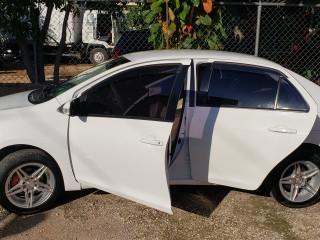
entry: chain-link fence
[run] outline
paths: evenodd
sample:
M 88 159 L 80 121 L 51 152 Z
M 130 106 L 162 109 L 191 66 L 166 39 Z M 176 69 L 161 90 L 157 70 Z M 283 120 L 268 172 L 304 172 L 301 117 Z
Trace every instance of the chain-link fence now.
M 275 0 L 269 0 L 268 2 L 258 3 L 226 4 L 222 6 L 224 25 L 229 38 L 224 42 L 226 51 L 239 52 L 259 56 L 276 62 L 298 73 L 319 84 L 320 76 L 320 64 L 319 60 L 320 42 L 320 4 L 311 5 L 275 3 Z
M 297 72 L 315 82 L 320 80 L 320 68 L 319 64 L 320 52 L 320 5 L 287 4 L 273 0 L 261 2 L 215 2 L 211 16 L 220 14 L 222 24 L 218 45 L 214 45 L 211 40 L 200 34 L 203 29 L 201 24 L 195 24 L 193 36 L 188 35 L 189 25 L 183 31 L 187 33 L 177 43 L 173 44 L 173 36 L 169 46 L 173 48 L 184 48 L 219 49 L 227 51 L 244 53 L 258 56 L 269 59 Z M 153 25 L 148 19 L 148 11 L 150 11 L 150 3 L 144 2 L 122 2 L 99 0 L 78 1 L 79 9 L 76 15 L 70 14 L 67 22 L 66 35 L 66 44 L 60 66 L 60 80 L 65 80 L 102 61 L 130 52 L 152 49 L 165 46 L 165 40 L 150 38 Z M 4 37 L 0 35 L 0 83 L 26 83 L 30 82 L 22 60 L 20 52 L 14 38 Z M 47 81 L 53 80 L 54 64 L 62 34 L 62 30 L 65 12 L 54 8 L 44 46 L 45 60 L 45 75 Z M 47 9 L 43 6 L 40 16 L 40 25 L 44 21 Z M 196 44 L 187 44 L 190 39 L 197 39 Z M 29 47 L 32 54 L 33 42 L 29 41 Z M 155 40 L 160 44 L 156 45 Z

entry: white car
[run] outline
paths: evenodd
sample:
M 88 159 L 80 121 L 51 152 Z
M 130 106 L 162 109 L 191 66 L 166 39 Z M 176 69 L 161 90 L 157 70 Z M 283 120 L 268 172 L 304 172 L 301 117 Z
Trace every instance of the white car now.
M 210 51 L 181 50 L 177 51 L 152 51 L 129 54 L 94 67 L 59 85 L 16 94 L 0 98 L 0 204 L 13 213 L 28 214 L 47 209 L 63 191 L 97 188 L 166 212 L 171 213 L 169 185 L 199 185 L 218 184 L 252 191 L 264 185 L 274 198 L 284 205 L 290 207 L 304 207 L 316 203 L 320 197 L 320 119 L 320 87 L 287 69 L 264 59 L 233 53 Z

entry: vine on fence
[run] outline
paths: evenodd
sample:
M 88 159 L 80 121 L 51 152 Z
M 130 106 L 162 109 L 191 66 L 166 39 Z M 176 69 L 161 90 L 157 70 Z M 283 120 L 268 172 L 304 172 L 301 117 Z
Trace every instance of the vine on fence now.
M 188 0 L 184 1 L 176 0 L 153 0 L 150 9 L 145 12 L 145 21 L 149 26 L 151 34 L 148 40 L 153 43 L 155 49 L 188 49 L 193 48 L 200 49 L 223 50 L 224 47 L 220 39 L 226 39 L 227 35 L 224 29 L 222 22 L 221 10 L 213 6 L 213 0 Z

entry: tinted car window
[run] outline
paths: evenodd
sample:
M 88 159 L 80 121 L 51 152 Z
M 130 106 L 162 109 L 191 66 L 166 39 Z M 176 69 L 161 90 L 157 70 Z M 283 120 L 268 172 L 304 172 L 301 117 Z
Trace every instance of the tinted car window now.
M 118 40 L 115 45 L 112 52 L 112 57 L 115 58 L 121 55 L 133 52 L 144 51 L 153 49 L 153 44 L 149 43 L 148 39 L 150 35 L 150 30 L 148 29 L 142 29 L 138 30 L 131 30 L 123 32 Z
M 170 64 L 168 65 L 158 65 L 129 70 L 124 73 L 119 74 L 92 89 L 80 99 L 83 111 L 83 115 L 124 116 L 158 119 L 165 120 L 169 101 L 174 82 L 182 67 L 180 64 Z
M 119 57 L 98 65 L 87 70 L 75 76 L 70 79 L 55 86 L 51 85 L 32 91 L 29 95 L 28 98 L 29 101 L 34 104 L 38 104 L 49 100 L 53 98 L 58 96 L 68 90 L 104 72 L 121 65 L 130 62 L 129 60 L 123 57 Z
M 281 82 L 278 99 L 277 105 L 277 109 L 288 110 L 293 110 L 306 111 L 310 110 L 308 105 L 297 90 L 292 84 L 287 81 L 282 80 Z
M 275 101 L 278 87 L 278 77 L 271 74 L 267 74 L 255 72 L 251 72 L 235 70 L 217 69 L 212 70 L 208 94 L 208 103 L 212 106 L 229 106 L 240 107 L 273 109 L 275 105 Z

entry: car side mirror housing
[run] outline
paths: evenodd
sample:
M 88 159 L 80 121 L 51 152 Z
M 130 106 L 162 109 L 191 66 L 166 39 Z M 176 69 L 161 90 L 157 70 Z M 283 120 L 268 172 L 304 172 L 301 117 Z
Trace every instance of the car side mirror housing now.
M 77 97 L 76 99 L 73 99 L 67 102 L 60 107 L 59 107 L 58 111 L 69 116 L 75 116 L 79 115 L 80 111 L 80 101 Z
M 81 109 L 80 106 L 80 100 L 77 98 L 75 99 L 70 102 L 69 116 L 79 116 L 81 111 L 79 110 Z

